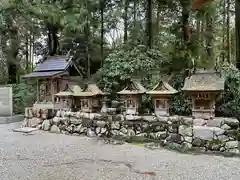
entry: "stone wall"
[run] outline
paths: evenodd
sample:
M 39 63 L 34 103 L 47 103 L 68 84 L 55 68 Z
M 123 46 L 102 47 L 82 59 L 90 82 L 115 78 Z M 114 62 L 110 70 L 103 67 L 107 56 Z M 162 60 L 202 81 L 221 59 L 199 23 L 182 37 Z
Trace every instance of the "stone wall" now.
M 239 121 L 233 118 L 216 118 L 212 120 L 194 119 L 187 117 L 174 116 L 170 117 L 143 116 L 123 115 L 116 115 L 78 112 L 68 112 L 60 111 L 54 112 L 55 116 L 53 118 L 53 112 L 47 112 L 47 110 L 34 110 L 30 108 L 26 108 L 26 117 L 24 121 L 23 126 L 37 127 L 42 130 L 49 131 L 56 133 L 60 133 L 78 135 L 85 135 L 91 137 L 144 137 L 147 139 L 160 142 L 164 145 L 177 144 L 179 147 L 187 149 L 200 149 L 203 151 L 215 151 L 239 153 L 239 139 L 238 135 Z

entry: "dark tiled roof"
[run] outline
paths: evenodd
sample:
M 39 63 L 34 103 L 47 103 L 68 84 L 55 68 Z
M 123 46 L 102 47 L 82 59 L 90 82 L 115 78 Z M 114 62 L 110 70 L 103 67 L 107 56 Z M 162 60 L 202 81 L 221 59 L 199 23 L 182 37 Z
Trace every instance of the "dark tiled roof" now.
M 37 65 L 34 71 L 34 72 L 45 71 L 54 71 L 59 70 L 57 71 L 61 70 L 62 71 L 66 69 L 69 65 L 71 61 L 70 59 L 69 61 L 69 57 L 65 56 L 50 56 L 48 57 L 44 60 L 40 61 Z
M 27 74 L 21 77 L 25 78 L 29 78 L 44 77 L 49 77 L 63 73 L 65 72 L 63 71 L 50 71 L 46 72 L 33 72 L 29 74 Z
M 197 70 L 195 73 L 185 79 L 184 87 L 181 89 L 184 91 L 220 91 L 224 90 L 224 79 L 217 73 L 212 71 L 204 70 Z

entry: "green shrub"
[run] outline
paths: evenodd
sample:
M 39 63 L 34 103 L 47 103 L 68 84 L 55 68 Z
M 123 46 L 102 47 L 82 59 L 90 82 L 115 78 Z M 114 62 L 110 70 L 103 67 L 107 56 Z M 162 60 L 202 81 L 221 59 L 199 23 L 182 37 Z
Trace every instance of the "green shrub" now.
M 25 106 L 26 107 L 28 107 L 33 105 L 36 100 L 36 86 L 32 85 L 28 85 L 23 83 L 21 84 L 19 84 L 13 85 L 13 112 L 16 114 L 20 114 L 24 113 Z

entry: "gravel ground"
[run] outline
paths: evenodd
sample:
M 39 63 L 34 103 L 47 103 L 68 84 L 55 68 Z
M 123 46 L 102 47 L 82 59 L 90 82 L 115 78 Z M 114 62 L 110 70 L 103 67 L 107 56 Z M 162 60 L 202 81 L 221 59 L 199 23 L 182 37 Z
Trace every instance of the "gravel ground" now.
M 22 133 L 12 132 L 13 128 L 19 127 L 19 123 L 4 125 L 0 125 L 0 179 L 3 180 L 93 180 L 182 180 L 240 180 L 240 158 L 228 158 L 219 156 L 205 155 L 193 155 L 181 154 L 163 149 L 154 151 L 141 147 L 128 144 L 120 145 L 109 145 L 95 139 L 90 139 L 85 137 L 81 137 L 53 134 L 45 132 L 36 132 L 32 135 L 23 135 Z M 144 174 L 144 172 L 152 172 L 148 174 Z

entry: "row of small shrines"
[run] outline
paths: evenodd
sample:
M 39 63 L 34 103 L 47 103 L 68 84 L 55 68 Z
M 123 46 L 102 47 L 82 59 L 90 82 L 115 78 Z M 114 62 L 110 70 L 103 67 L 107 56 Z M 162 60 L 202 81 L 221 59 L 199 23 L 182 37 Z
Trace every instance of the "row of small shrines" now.
M 77 79 L 81 78 L 81 74 L 79 70 L 72 60 L 71 56 L 55 56 L 51 57 L 48 57 L 39 62 L 33 72 L 24 76 L 24 78 L 32 79 L 37 81 L 37 101 L 34 105 L 38 108 L 61 109 L 73 107 L 86 112 L 100 111 L 102 105 L 101 102 L 102 97 L 106 95 L 100 90 L 96 84 L 89 84 L 82 89 L 77 83 L 72 83 L 72 78 Z M 182 89 L 192 101 L 192 112 L 194 117 L 205 117 L 209 118 L 214 116 L 216 96 L 222 91 L 224 90 L 224 81 L 216 71 L 197 70 L 190 76 L 185 79 L 184 87 Z M 151 91 L 147 91 L 138 81 L 131 80 L 124 89 L 118 92 L 120 96 L 125 103 L 125 108 L 128 114 L 133 114 L 137 113 L 141 105 L 141 96 L 146 93 L 152 97 L 154 107 L 156 115 L 168 115 L 169 113 L 170 100 L 172 95 L 178 93 L 175 89 L 166 82 L 160 79 L 156 86 Z M 45 85 L 50 83 L 50 86 L 44 90 L 50 94 L 45 96 L 45 100 L 50 97 L 46 102 L 41 101 L 39 97 L 39 92 L 40 82 L 45 82 Z M 65 86 L 69 84 L 75 84 L 70 86 Z M 66 87 L 63 89 L 58 87 Z
M 159 81 L 152 90 L 148 91 L 144 87 L 139 81 L 135 80 L 131 80 L 126 86 L 125 88 L 118 92 L 117 92 L 123 101 L 127 114 L 137 114 L 141 106 L 141 98 L 143 94 L 148 94 L 152 99 L 154 110 L 156 115 L 161 116 L 168 116 L 169 114 L 170 100 L 172 95 L 173 95 L 179 92 L 165 81 L 159 80 Z M 209 118 L 214 117 L 215 107 L 215 101 L 216 97 L 223 88 L 215 86 L 209 87 L 207 86 L 211 84 L 204 84 L 202 81 L 204 80 L 204 76 L 205 75 L 201 74 L 201 78 L 195 75 L 186 79 L 184 86 L 182 90 L 185 91 L 188 96 L 192 101 L 193 108 L 192 111 L 194 117 Z M 101 100 L 106 94 L 100 90 L 96 84 L 89 84 L 82 90 L 79 85 L 74 85 L 54 95 L 57 97 L 57 103 L 62 104 L 61 108 L 66 108 L 75 107 L 75 109 L 79 109 L 84 112 L 93 112 L 100 111 L 102 105 Z M 191 86 L 193 78 L 194 78 L 197 84 L 194 86 L 199 88 L 197 89 Z M 200 89 L 199 85 L 202 86 Z M 212 78 L 205 76 L 208 78 Z

